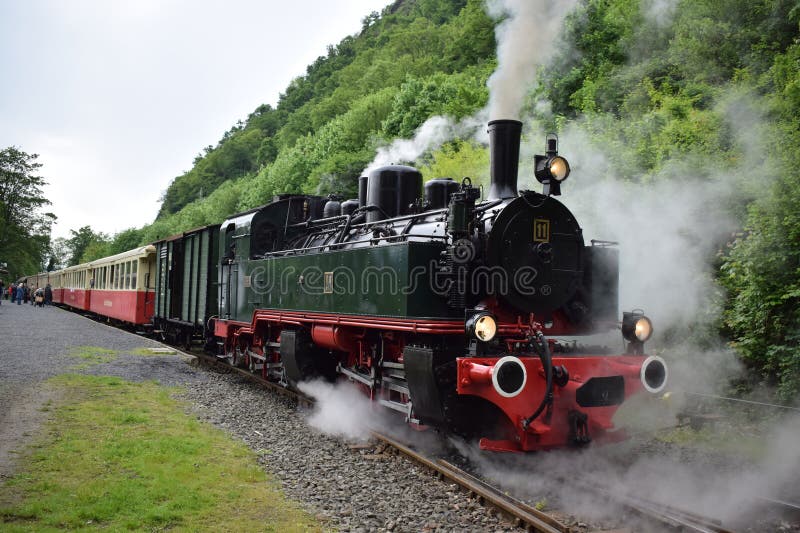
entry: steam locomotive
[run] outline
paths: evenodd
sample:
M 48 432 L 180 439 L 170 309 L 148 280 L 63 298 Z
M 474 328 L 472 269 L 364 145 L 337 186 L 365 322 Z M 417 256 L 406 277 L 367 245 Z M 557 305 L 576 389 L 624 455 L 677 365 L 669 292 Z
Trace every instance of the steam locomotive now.
M 221 358 L 289 387 L 313 378 L 351 380 L 378 404 L 403 416 L 409 423 L 478 438 L 482 449 L 497 451 L 531 451 L 624 438 L 624 431 L 613 428 L 612 415 L 629 396 L 642 391 L 657 393 L 665 387 L 668 370 L 662 358 L 645 355 L 644 344 L 652 334 L 652 322 L 640 311 L 625 312 L 618 321 L 618 251 L 607 241 L 584 242 L 582 230 L 572 213 L 556 197 L 570 172 L 568 161 L 558 154 L 556 137 L 548 135 L 545 154 L 535 157 L 535 174 L 544 192 L 516 191 L 522 122 L 496 119 L 488 124 L 491 158 L 491 182 L 486 200 L 469 179 L 434 178 L 423 185 L 422 174 L 412 167 L 395 165 L 378 168 L 359 180 L 359 199 L 281 194 L 270 204 L 233 216 L 220 224 L 200 228 L 154 243 L 145 250 L 132 284 L 144 289 L 141 301 L 155 333 L 170 341 L 188 343 L 200 339 Z M 628 345 L 624 354 L 555 339 L 604 331 L 619 327 Z

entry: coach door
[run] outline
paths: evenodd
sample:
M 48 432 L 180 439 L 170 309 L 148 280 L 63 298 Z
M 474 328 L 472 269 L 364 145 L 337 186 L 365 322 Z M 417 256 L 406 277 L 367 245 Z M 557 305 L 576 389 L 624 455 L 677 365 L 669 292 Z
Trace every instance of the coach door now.
M 224 248 L 221 251 L 221 266 L 220 270 L 221 274 L 220 295 L 219 294 L 220 301 L 221 313 L 224 318 L 229 318 L 234 314 L 236 310 L 238 271 L 238 266 L 235 255 L 234 224 L 230 224 L 225 230 Z
M 183 300 L 186 296 L 183 292 L 183 266 L 184 256 L 183 241 L 179 240 L 175 240 L 170 242 L 168 285 L 170 293 L 169 306 L 169 317 L 177 319 L 181 318 L 181 313 Z

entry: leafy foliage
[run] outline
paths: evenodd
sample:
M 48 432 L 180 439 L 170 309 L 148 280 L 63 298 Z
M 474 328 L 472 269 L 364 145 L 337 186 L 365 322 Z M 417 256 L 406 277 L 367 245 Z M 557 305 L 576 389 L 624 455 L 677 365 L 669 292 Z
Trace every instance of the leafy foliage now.
M 485 99 L 484 79 L 492 68 L 448 76 L 492 61 L 494 54 L 494 22 L 484 14 L 483 0 L 401 0 L 387 7 L 382 14 L 374 13 L 364 19 L 360 35 L 347 37 L 309 65 L 304 76 L 294 79 L 280 97 L 277 107 L 262 105 L 243 122 L 239 122 L 227 132 L 216 146 L 209 146 L 196 158 L 194 167 L 174 180 L 164 195 L 159 220 L 174 214 L 192 203 L 209 197 L 223 183 L 240 179 L 253 180 L 257 190 L 248 193 L 239 204 L 241 208 L 259 205 L 280 189 L 287 192 L 314 191 L 326 192 L 336 187 L 352 188 L 352 181 L 371 158 L 368 153 L 379 135 L 398 135 L 398 126 L 383 132 L 380 122 L 387 118 L 388 105 L 397 87 L 405 82 L 424 84 L 428 92 L 416 110 L 404 109 L 402 102 L 396 102 L 390 123 L 402 124 L 405 134 L 431 109 L 462 116 L 479 107 Z M 349 137 L 334 147 L 327 146 L 338 133 Z M 411 86 L 405 92 L 413 98 Z
M 48 254 L 50 238 L 50 228 L 56 217 L 51 213 L 40 211 L 51 202 L 44 197 L 42 188 L 46 183 L 42 177 L 35 175 L 42 165 L 37 162 L 38 154 L 28 154 L 13 146 L 0 150 L 0 265 L 8 270 L 12 280 L 22 275 L 44 270 Z
M 750 167 L 740 181 L 759 184 L 755 193 L 743 191 L 740 201 L 757 198 L 749 207 L 731 205 L 732 214 L 746 213 L 744 231 L 728 244 L 720 258 L 719 280 L 728 292 L 723 330 L 756 376 L 777 385 L 787 401 L 800 390 L 800 216 L 800 118 L 800 54 L 797 43 L 800 8 L 795 0 L 707 0 L 675 2 L 672 10 L 655 11 L 671 3 L 630 0 L 585 0 L 567 22 L 563 52 L 543 74 L 541 95 L 549 101 L 557 123 L 579 116 L 599 144 L 605 145 L 611 168 L 628 180 L 665 179 L 664 167 L 676 159 L 702 161 L 703 167 L 737 172 L 746 156 L 760 162 L 757 171 Z M 751 139 L 762 153 L 748 156 L 740 140 L 748 131 L 734 131 L 736 110 L 724 107 L 726 95 L 744 93 L 749 104 L 765 114 L 767 138 Z M 706 179 L 702 171 L 694 179 Z
M 773 89 L 770 98 L 772 116 L 778 126 L 772 133 L 770 157 L 777 161 L 779 171 L 768 194 L 750 206 L 744 231 L 731 245 L 724 259 L 720 278 L 730 295 L 725 317 L 725 327 L 747 363 L 770 380 L 778 383 L 783 396 L 788 400 L 800 390 L 800 209 L 800 117 L 797 112 L 800 105 L 800 45 L 793 45 L 784 53 L 776 56 L 772 67 L 763 77 L 762 84 Z

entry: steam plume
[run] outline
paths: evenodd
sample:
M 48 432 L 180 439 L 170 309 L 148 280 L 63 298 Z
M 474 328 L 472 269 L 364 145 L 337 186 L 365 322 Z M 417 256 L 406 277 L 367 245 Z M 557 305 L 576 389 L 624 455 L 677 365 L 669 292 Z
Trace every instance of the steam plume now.
M 315 398 L 316 402 L 313 410 L 307 420 L 312 427 L 328 435 L 339 436 L 356 440 L 367 440 L 370 436 L 370 427 L 368 423 L 374 425 L 378 414 L 373 408 L 370 401 L 360 392 L 356 386 L 348 382 L 341 382 L 333 384 L 318 380 L 299 383 L 298 387 L 302 392 Z
M 562 27 L 566 14 L 570 12 L 575 4 L 575 0 L 554 1 L 550 0 L 493 0 L 488 3 L 489 14 L 497 18 L 508 16 L 496 29 L 498 67 L 488 81 L 490 93 L 489 108 L 489 118 L 494 119 L 517 119 L 523 104 L 524 97 L 534 84 L 537 68 L 551 56 L 559 31 Z

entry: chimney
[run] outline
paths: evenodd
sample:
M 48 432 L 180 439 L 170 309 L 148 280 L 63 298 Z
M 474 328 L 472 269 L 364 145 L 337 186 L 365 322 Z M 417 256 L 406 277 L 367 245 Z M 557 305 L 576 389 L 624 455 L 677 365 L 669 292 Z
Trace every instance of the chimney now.
M 490 121 L 487 126 L 490 139 L 490 167 L 491 183 L 487 199 L 493 200 L 518 197 L 517 187 L 520 141 L 522 125 L 521 121 L 503 119 Z

